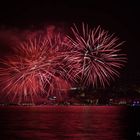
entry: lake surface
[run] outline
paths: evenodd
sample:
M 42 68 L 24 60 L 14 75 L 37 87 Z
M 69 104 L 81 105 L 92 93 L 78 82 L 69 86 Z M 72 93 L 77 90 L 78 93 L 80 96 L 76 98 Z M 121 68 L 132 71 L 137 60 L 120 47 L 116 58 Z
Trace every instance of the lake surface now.
M 33 106 L 29 107 L 17 106 L 9 106 L 5 107 L 0 107 L 0 140 L 125 140 L 130 139 L 135 140 L 136 138 L 140 139 L 140 137 L 138 134 L 140 131 L 140 124 L 138 120 L 140 119 L 140 114 L 139 116 L 140 108 L 138 107 L 112 106 Z

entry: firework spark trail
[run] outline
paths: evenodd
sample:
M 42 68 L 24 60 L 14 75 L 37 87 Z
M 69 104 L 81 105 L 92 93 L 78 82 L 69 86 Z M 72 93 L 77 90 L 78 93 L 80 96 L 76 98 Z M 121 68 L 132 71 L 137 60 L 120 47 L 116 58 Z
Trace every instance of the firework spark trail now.
M 71 29 L 73 33 L 74 37 L 69 37 L 73 43 L 73 55 L 72 53 L 73 61 L 75 57 L 75 59 L 79 64 L 80 62 L 80 68 L 79 73 L 81 76 L 81 80 L 84 86 L 88 86 L 92 84 L 94 86 L 96 86 L 100 84 L 103 88 L 107 85 L 109 85 L 110 81 L 115 79 L 115 76 L 119 77 L 119 73 L 118 70 L 123 67 L 126 62 L 126 55 L 122 53 L 121 52 L 121 45 L 125 42 L 119 42 L 119 39 L 112 34 L 111 36 L 107 31 L 106 31 L 100 28 L 100 25 L 98 28 L 90 29 L 89 29 L 88 25 L 84 25 L 84 22 L 82 25 L 82 32 L 75 24 Z

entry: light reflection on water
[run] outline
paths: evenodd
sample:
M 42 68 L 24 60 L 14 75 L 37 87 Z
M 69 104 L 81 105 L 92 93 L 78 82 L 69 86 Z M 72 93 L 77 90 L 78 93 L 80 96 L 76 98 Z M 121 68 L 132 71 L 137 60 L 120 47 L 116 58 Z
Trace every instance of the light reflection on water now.
M 128 134 L 131 128 L 130 120 L 129 118 L 128 107 L 114 106 L 52 106 L 18 107 L 14 107 L 8 106 L 10 107 L 0 107 L 0 130 L 1 128 L 0 137 L 3 140 L 60 140 L 98 140 L 124 140 L 128 138 Z

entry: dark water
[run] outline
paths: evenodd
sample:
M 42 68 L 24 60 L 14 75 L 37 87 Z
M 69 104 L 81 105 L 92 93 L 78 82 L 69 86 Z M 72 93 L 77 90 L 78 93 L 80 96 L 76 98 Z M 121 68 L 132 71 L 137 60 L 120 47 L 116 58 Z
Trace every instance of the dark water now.
M 30 107 L 15 107 L 10 106 L 8 107 L 0 107 L 0 140 L 125 140 L 130 139 L 134 140 L 136 139 L 140 139 L 138 132 L 140 132 L 140 127 L 138 119 L 140 119 L 139 112 L 140 112 L 140 108 L 131 107 L 111 106 L 62 106 Z

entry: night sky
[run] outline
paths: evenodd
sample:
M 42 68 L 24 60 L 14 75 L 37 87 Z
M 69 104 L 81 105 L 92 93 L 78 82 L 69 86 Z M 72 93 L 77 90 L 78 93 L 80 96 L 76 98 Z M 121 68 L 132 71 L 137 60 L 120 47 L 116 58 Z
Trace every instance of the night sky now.
M 126 41 L 124 45 L 124 50 L 128 56 L 128 63 L 121 73 L 121 79 L 125 81 L 135 82 L 135 81 L 139 82 L 140 78 L 140 44 L 139 35 L 140 33 L 139 28 L 140 24 L 139 23 L 140 11 L 138 5 L 138 1 L 137 3 L 126 1 L 102 1 L 100 0 L 91 2 L 87 1 L 81 0 L 81 2 L 63 1 L 55 2 L 51 0 L 50 2 L 47 0 L 43 2 L 39 0 L 37 1 L 22 1 L 20 0 L 16 2 L 12 2 L 8 1 L 0 4 L 0 28 L 11 29 L 13 28 L 26 29 L 33 27 L 38 28 L 47 24 L 61 24 L 61 25 L 65 24 L 70 25 L 74 22 L 80 25 L 82 21 L 83 21 L 93 27 L 97 27 L 99 25 L 105 29 L 110 31 L 111 33 L 115 33 L 122 41 Z M 1 45 L 0 50 L 1 54 L 8 50 Z

